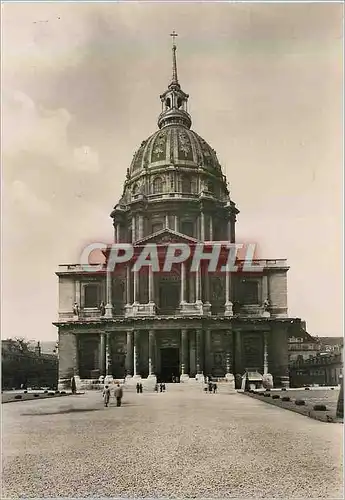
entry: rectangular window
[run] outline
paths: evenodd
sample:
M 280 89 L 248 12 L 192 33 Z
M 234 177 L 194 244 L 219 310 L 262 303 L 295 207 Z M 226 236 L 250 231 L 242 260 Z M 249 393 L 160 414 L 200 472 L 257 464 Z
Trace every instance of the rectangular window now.
M 240 290 L 241 288 L 241 295 L 240 302 L 244 305 L 249 305 L 258 304 L 259 302 L 259 283 L 256 281 L 242 280 Z
M 85 292 L 84 307 L 87 308 L 94 308 L 99 306 L 99 285 L 97 284 L 89 284 L 85 286 Z

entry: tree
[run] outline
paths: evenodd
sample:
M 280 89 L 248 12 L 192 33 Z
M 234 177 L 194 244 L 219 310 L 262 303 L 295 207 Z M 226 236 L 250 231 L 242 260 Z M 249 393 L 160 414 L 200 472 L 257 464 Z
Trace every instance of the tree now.
M 57 360 L 56 356 L 46 355 L 41 355 L 40 352 L 30 349 L 30 342 L 22 338 L 13 338 L 2 342 L 2 389 L 18 388 L 30 386 L 48 386 L 52 387 L 56 386 L 58 377 Z

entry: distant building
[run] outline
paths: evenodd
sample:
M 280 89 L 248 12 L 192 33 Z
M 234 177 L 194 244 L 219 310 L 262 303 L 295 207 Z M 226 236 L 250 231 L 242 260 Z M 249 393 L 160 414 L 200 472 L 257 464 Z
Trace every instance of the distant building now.
M 306 329 L 306 323 L 303 321 L 301 321 L 300 325 L 297 325 L 293 328 L 288 340 L 288 351 L 289 363 L 298 360 L 304 360 L 308 359 L 313 358 L 320 352 L 321 348 L 321 343 L 319 338 L 311 336 Z
M 341 353 L 343 349 L 343 344 L 344 338 L 342 337 L 317 337 L 319 342 L 320 342 L 320 352 L 323 353 Z

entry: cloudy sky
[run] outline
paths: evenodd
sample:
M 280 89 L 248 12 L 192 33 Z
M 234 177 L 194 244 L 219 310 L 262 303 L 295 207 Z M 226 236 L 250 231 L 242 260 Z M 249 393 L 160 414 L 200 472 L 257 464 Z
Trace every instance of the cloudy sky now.
M 165 90 L 170 78 L 170 31 L 178 31 L 178 71 L 182 87 L 189 95 L 193 129 L 206 139 L 216 151 L 230 183 L 231 195 L 241 212 L 238 218 L 237 240 L 258 243 L 260 258 L 288 258 L 291 268 L 289 272 L 289 313 L 306 319 L 310 334 L 342 335 L 342 264 L 341 260 L 342 166 L 342 4 L 123 4 L 82 4 L 77 3 L 25 4 L 2 4 L 3 30 L 3 105 L 2 304 L 3 338 L 17 335 L 46 340 L 54 339 L 57 333 L 51 323 L 57 316 L 57 278 L 54 273 L 59 263 L 76 263 L 84 244 L 93 241 L 109 241 L 113 233 L 109 213 L 121 194 L 123 182 L 133 154 L 143 140 L 156 130 L 156 122 L 160 109 L 159 94 Z

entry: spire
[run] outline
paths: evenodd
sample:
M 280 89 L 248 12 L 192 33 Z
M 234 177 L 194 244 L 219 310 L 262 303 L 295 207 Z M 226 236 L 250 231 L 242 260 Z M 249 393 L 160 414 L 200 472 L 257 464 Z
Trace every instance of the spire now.
M 177 49 L 175 42 L 175 39 L 178 35 L 174 30 L 173 31 L 170 35 L 172 38 L 172 63 L 173 61 L 172 70 L 172 77 L 171 84 L 169 85 L 179 86 L 177 74 L 176 49 Z
M 181 87 L 178 81 L 177 73 L 176 52 L 175 38 L 179 35 L 174 31 L 170 35 L 172 38 L 172 77 L 171 82 L 168 86 L 168 88 L 160 97 L 162 104 L 162 111 L 158 118 L 158 124 L 159 128 L 172 124 L 180 124 L 190 128 L 191 126 L 191 118 L 187 110 L 188 94 L 182 91 Z

